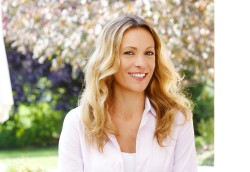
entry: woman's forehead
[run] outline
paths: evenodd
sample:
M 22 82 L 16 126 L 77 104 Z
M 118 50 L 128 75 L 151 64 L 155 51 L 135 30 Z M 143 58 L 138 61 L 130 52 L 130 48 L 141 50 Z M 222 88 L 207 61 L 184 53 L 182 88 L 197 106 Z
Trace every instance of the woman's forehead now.
M 139 28 L 131 28 L 125 31 L 123 35 L 121 44 L 121 48 L 130 47 L 138 47 L 138 46 L 147 48 L 152 47 L 154 47 L 155 43 L 154 44 L 154 39 L 152 35 L 149 31 L 144 28 L 137 27 Z

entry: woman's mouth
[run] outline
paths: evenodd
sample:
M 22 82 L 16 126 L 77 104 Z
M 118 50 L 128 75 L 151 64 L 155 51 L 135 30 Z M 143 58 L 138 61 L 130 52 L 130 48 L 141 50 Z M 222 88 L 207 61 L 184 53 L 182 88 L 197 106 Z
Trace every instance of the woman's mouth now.
M 134 78 L 141 79 L 145 78 L 146 74 L 147 73 L 130 73 L 128 74 Z

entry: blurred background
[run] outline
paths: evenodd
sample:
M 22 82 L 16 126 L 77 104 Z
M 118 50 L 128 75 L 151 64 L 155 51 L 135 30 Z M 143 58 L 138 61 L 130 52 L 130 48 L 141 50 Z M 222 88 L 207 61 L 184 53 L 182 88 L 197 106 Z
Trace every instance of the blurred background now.
M 3 32 L 14 101 L 14 105 L 11 109 L 9 119 L 0 125 L 0 166 L 7 171 L 51 171 L 56 170 L 57 162 L 57 147 L 64 117 L 69 110 L 77 106 L 78 96 L 83 87 L 82 82 L 84 78 L 82 71 L 87 59 L 93 51 L 96 39 L 103 26 L 110 20 L 124 14 L 133 14 L 141 16 L 151 23 L 161 36 L 168 50 L 168 54 L 181 74 L 185 75 L 186 94 L 195 102 L 194 115 L 195 139 L 197 148 L 198 164 L 202 166 L 213 166 L 214 160 L 214 2 L 210 0 L 136 0 L 132 1 L 124 0 L 105 0 L 99 1 L 91 0 L 2 0 L 2 12 Z

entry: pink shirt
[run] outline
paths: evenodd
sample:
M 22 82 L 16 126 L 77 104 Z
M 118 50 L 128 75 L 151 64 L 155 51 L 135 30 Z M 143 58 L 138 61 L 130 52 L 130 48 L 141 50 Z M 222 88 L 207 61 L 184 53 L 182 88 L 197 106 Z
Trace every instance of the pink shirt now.
M 167 138 L 164 143 L 165 147 L 160 147 L 154 135 L 156 120 L 156 113 L 153 107 L 152 107 L 148 98 L 146 98 L 144 111 L 140 126 L 138 131 L 136 143 L 136 172 L 197 172 L 196 157 L 196 152 L 194 138 L 194 132 L 192 120 L 189 121 L 183 125 L 181 125 L 184 119 L 183 115 L 180 111 L 176 115 L 175 125 L 172 137 Z M 100 153 L 94 146 L 90 146 L 85 143 L 84 132 L 84 127 L 81 121 L 80 108 L 79 107 L 70 111 L 65 118 L 59 142 L 59 158 L 58 163 L 60 172 L 117 172 L 124 172 L 124 166 L 122 156 L 119 145 L 114 135 L 108 134 L 110 140 L 105 144 L 103 153 Z

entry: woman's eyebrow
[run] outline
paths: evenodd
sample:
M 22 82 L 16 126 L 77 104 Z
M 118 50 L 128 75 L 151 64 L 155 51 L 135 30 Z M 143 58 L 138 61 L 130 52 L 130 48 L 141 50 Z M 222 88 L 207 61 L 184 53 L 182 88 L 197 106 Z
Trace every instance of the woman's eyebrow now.
M 136 47 L 130 46 L 126 46 L 124 47 L 123 48 L 123 49 L 127 48 L 138 49 Z
M 130 46 L 126 46 L 121 48 L 123 48 L 123 49 L 127 48 L 138 49 L 136 47 Z M 145 49 L 156 48 L 154 46 L 150 46 Z

